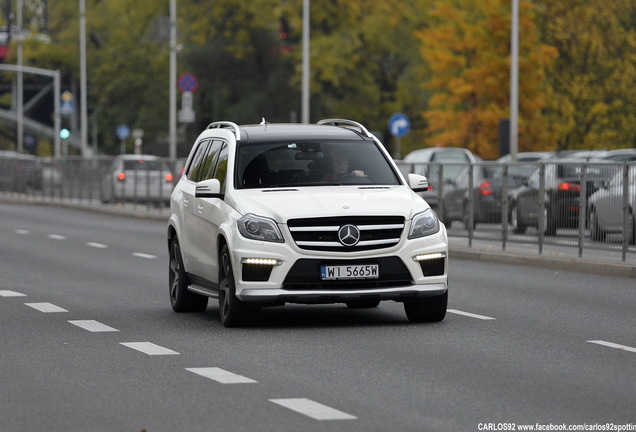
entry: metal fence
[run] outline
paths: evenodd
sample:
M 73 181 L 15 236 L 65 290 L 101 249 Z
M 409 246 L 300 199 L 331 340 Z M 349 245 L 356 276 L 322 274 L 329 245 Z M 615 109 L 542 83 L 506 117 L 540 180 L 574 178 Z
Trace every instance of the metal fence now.
M 411 172 L 427 175 L 430 187 L 429 191 L 422 194 L 445 224 L 450 236 L 467 237 L 471 246 L 474 239 L 499 241 L 504 251 L 508 242 L 536 244 L 541 254 L 545 245 L 554 245 L 576 247 L 580 258 L 585 248 L 620 251 L 624 262 L 628 253 L 636 253 L 634 212 L 636 208 L 636 162 L 608 163 L 601 161 L 579 161 L 552 159 L 547 161 L 532 163 L 506 163 L 488 162 L 469 164 L 407 164 L 397 161 L 403 174 Z
M 142 169 L 143 165 L 124 168 L 123 163 L 117 163 L 118 159 L 114 157 L 102 157 L 87 159 L 79 157 L 71 157 L 58 159 L 29 157 L 24 155 L 0 155 L 0 196 L 21 200 L 78 203 L 124 207 L 144 207 L 150 210 L 161 210 L 169 207 L 169 197 L 177 177 L 174 171 L 178 169 L 166 159 L 157 160 L 162 165 L 161 169 Z
M 620 251 L 624 262 L 628 253 L 636 253 L 636 231 L 634 213 L 636 209 L 636 162 L 612 163 L 551 159 L 540 163 L 506 163 L 488 162 L 469 164 L 408 164 L 396 161 L 403 174 L 414 172 L 426 175 L 431 189 L 422 194 L 448 228 L 449 235 L 468 238 L 470 246 L 474 239 L 501 242 L 504 251 L 508 242 L 536 244 L 541 254 L 545 244 L 576 247 L 581 257 L 584 248 Z M 79 157 L 58 159 L 28 157 L 30 156 L 0 153 L 0 196 L 22 200 L 76 203 L 124 207 L 145 208 L 149 211 L 163 211 L 169 207 L 169 195 L 180 174 L 180 164 L 170 164 L 171 173 L 156 176 L 149 171 L 139 171 L 122 179 L 114 157 L 84 159 Z M 151 188 L 150 183 L 157 178 L 158 182 Z

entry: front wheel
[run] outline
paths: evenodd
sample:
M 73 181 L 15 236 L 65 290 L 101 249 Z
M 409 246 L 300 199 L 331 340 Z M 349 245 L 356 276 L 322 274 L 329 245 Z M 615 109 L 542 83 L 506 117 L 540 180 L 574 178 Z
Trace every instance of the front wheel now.
M 248 305 L 237 298 L 233 270 L 228 247 L 225 245 L 222 249 L 220 256 L 219 281 L 220 288 L 219 293 L 219 313 L 222 324 L 226 327 L 242 327 L 248 324 L 250 316 L 250 310 Z
M 178 240 L 175 237 L 171 242 L 169 254 L 169 289 L 170 299 L 172 307 L 175 312 L 202 312 L 206 310 L 208 301 L 207 297 L 192 292 L 187 289 L 190 282 L 184 267 L 180 248 Z
M 433 297 L 412 299 L 404 301 L 404 308 L 408 319 L 412 322 L 438 322 L 443 320 L 446 314 L 448 297 L 448 290 L 444 294 Z

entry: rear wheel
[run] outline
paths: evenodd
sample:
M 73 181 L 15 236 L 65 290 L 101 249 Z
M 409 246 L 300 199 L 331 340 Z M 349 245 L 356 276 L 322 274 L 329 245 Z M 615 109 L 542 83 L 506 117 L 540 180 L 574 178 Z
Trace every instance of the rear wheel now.
M 172 239 L 169 254 L 169 289 L 170 299 L 172 307 L 175 312 L 202 312 L 206 310 L 208 301 L 207 297 L 188 291 L 189 279 L 184 267 L 178 239 Z
M 438 322 L 443 320 L 446 314 L 448 297 L 448 290 L 443 294 L 438 296 L 432 297 L 407 300 L 404 303 L 405 312 L 410 322 Z
M 601 229 L 598 222 L 598 216 L 596 212 L 595 208 L 591 208 L 589 218 L 589 225 L 590 233 L 592 240 L 597 241 L 603 241 L 605 238 L 605 233 Z
M 236 293 L 235 283 L 230 255 L 226 244 L 222 249 L 220 257 L 219 282 L 220 287 L 219 294 L 219 309 L 220 319 L 223 325 L 227 327 L 240 327 L 245 326 L 249 323 L 250 313 L 250 309 L 248 305 L 237 298 Z
M 636 222 L 634 216 L 633 211 L 630 211 L 628 215 L 627 224 L 627 231 L 626 235 L 625 235 L 628 241 L 628 243 L 633 245 L 636 244 Z

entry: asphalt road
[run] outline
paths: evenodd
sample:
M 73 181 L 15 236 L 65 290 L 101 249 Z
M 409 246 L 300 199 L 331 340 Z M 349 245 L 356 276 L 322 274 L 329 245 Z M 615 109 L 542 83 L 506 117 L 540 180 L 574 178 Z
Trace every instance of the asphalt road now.
M 264 310 L 254 327 L 228 330 L 220 324 L 215 300 L 204 314 L 176 314 L 170 309 L 167 284 L 168 264 L 164 222 L 47 206 L 2 204 L 0 211 L 0 430 L 5 431 L 414 431 L 474 431 L 505 424 L 572 425 L 595 424 L 636 425 L 636 285 L 634 279 L 456 259 L 450 262 L 450 312 L 441 324 L 409 324 L 399 303 L 386 302 L 372 310 L 349 310 L 342 305 L 314 306 L 289 305 Z

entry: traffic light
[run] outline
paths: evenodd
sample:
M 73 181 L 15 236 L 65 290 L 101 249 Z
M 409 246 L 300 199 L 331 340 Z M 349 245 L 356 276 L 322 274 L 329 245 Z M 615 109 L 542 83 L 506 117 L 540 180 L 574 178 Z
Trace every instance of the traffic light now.
M 280 39 L 287 40 L 290 36 L 290 29 L 289 24 L 286 18 L 284 17 L 283 17 L 279 19 L 279 35 Z
M 60 138 L 65 140 L 69 138 L 71 134 L 69 130 L 70 129 L 64 128 L 63 127 L 60 131 Z

